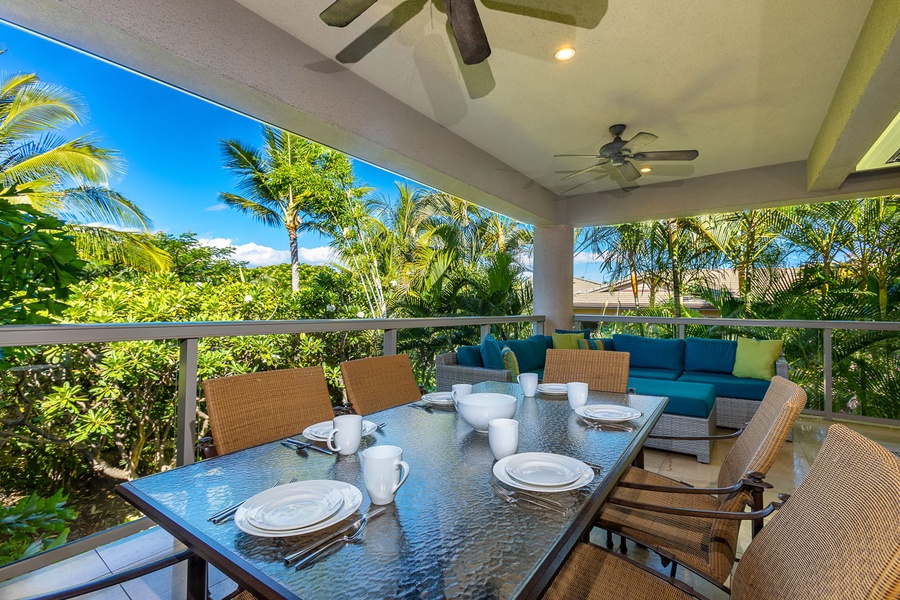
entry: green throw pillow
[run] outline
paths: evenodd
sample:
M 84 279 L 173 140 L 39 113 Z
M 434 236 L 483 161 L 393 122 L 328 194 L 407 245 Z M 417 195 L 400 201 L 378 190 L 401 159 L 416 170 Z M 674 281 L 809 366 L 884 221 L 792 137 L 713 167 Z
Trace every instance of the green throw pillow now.
M 775 362 L 781 354 L 783 346 L 783 340 L 769 340 L 759 341 L 747 338 L 739 337 L 737 341 L 737 345 L 734 368 L 732 374 L 736 377 L 771 380 L 775 373 Z
M 578 339 L 578 345 L 579 349 L 596 350 L 604 350 L 603 344 L 601 340 L 592 338 L 593 339 Z
M 514 352 L 507 347 L 502 350 L 501 353 L 505 369 L 509 370 L 513 380 L 517 379 L 520 372 L 517 358 Z
M 584 340 L 584 336 L 580 333 L 574 334 L 559 334 L 555 333 L 552 334 L 553 346 L 554 349 L 579 349 L 578 341 L 579 339 Z

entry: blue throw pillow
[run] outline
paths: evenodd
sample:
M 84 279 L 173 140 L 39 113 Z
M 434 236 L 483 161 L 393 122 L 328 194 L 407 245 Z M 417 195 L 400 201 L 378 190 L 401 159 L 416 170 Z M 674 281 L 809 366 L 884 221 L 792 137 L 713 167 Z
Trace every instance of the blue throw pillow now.
M 591 329 L 571 330 L 556 329 L 554 333 L 561 334 L 582 334 L 585 339 L 590 339 Z
M 720 340 L 688 337 L 685 341 L 685 371 L 695 371 L 731 374 L 734 369 L 737 346 L 737 342 L 729 340 Z
M 613 334 L 613 340 L 616 352 L 630 352 L 630 367 L 665 369 L 680 372 L 684 370 L 684 356 L 685 342 L 681 339 L 663 339 L 621 334 Z
M 482 361 L 485 368 L 505 370 L 505 366 L 502 356 L 502 350 L 505 345 L 494 338 L 492 334 L 488 334 L 483 340 L 480 349 Z
M 461 366 L 476 367 L 482 367 L 484 366 L 481 355 L 481 346 L 462 346 L 457 349 L 457 364 Z

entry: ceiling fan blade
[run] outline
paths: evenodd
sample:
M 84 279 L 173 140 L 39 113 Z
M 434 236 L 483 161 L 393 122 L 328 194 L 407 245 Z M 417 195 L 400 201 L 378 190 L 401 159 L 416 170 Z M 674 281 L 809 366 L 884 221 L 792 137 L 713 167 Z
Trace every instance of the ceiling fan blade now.
M 459 51 L 464 63 L 470 65 L 481 63 L 492 53 L 474 0 L 444 0 L 444 4 Z
M 558 154 L 552 156 L 557 157 L 588 157 L 600 159 L 602 157 L 596 154 Z
M 591 170 L 602 165 L 606 164 L 606 161 L 604 161 L 588 167 L 579 171 L 575 172 L 564 177 L 560 180 L 565 180 L 570 179 Z
M 374 4 L 378 0 L 336 0 L 323 11 L 320 15 L 321 20 L 331 27 L 345 27 L 353 21 Z
M 641 174 L 633 164 L 627 161 L 625 161 L 623 165 L 617 167 L 620 173 L 625 180 L 630 182 L 636 180 L 641 177 Z
M 626 149 L 633 153 L 638 151 L 640 149 L 658 139 L 658 136 L 651 133 L 644 132 L 640 132 L 630 139 L 625 145 L 623 149 Z
M 690 161 L 696 159 L 699 155 L 698 150 L 683 150 L 681 151 L 667 151 L 645 152 L 634 154 L 632 158 L 642 161 L 657 160 L 663 161 L 667 160 Z

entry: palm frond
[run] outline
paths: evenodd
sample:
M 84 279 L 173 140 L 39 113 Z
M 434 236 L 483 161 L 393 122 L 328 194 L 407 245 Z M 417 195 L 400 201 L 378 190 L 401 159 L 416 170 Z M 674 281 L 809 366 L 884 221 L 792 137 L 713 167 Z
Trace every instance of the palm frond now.
M 69 141 L 53 135 L 45 135 L 39 139 L 23 143 L 10 153 L 2 172 L 2 176 L 7 184 L 24 183 L 38 179 L 50 178 L 67 187 L 76 187 L 87 184 L 100 185 L 107 185 L 111 175 L 120 172 L 121 164 L 114 151 L 96 147 L 91 142 L 87 135 Z
M 121 231 L 101 226 L 69 225 L 68 228 L 73 234 L 78 252 L 82 258 L 93 261 L 120 264 L 145 272 L 161 272 L 168 271 L 171 265 L 171 258 L 167 252 L 157 247 L 152 241 L 152 237 L 146 234 Z
M 274 227 L 280 227 L 284 225 L 284 217 L 282 213 L 274 211 L 267 206 L 256 201 L 233 194 L 223 192 L 219 194 L 219 200 L 224 203 L 250 216 L 262 224 Z
M 82 223 L 89 222 L 102 222 L 122 228 L 133 228 L 146 231 L 152 227 L 152 222 L 147 214 L 134 203 L 126 198 L 120 193 L 105 187 L 91 186 L 93 187 L 81 187 L 65 190 L 61 194 L 61 201 L 62 209 L 69 221 L 74 220 Z

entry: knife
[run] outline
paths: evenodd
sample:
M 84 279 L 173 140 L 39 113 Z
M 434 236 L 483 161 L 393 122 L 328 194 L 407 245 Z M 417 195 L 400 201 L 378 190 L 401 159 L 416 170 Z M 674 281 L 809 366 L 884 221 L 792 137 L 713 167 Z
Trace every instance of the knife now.
M 303 442 L 289 437 L 286 441 L 287 442 L 301 448 L 314 450 L 321 453 L 331 455 L 335 453 L 329 449 L 320 447 L 313 444 L 307 442 Z
M 283 561 L 285 565 L 289 566 L 295 563 L 303 557 L 354 529 L 360 526 L 364 519 L 371 519 L 377 517 L 386 511 L 387 507 L 382 506 L 377 508 L 372 508 L 361 518 L 349 524 L 342 527 L 332 534 L 324 538 L 305 546 L 299 550 L 284 557 Z

